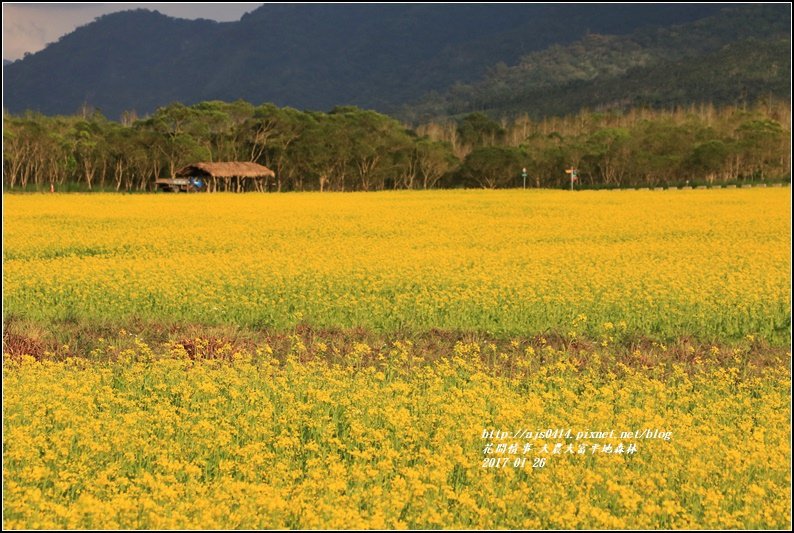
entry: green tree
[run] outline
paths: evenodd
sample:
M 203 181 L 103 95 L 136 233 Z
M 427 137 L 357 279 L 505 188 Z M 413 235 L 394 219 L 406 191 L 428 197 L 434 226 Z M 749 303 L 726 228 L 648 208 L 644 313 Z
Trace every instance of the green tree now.
M 525 159 L 524 154 L 517 148 L 493 146 L 477 148 L 466 157 L 461 168 L 461 173 L 465 178 L 473 181 L 483 188 L 493 189 L 502 186 L 508 186 L 514 184 L 520 172 Z
M 750 177 L 763 179 L 776 168 L 785 168 L 787 160 L 789 135 L 788 136 L 779 122 L 769 119 L 756 119 L 743 122 L 736 131 L 738 148 L 743 165 L 744 173 Z
M 684 163 L 685 168 L 688 174 L 694 179 L 699 179 L 703 177 L 710 183 L 713 183 L 717 177 L 723 173 L 727 167 L 730 154 L 729 146 L 723 141 L 717 139 L 713 139 L 697 145 Z
M 501 126 L 486 115 L 482 113 L 471 113 L 459 121 L 457 129 L 458 137 L 461 143 L 472 147 L 485 146 L 492 146 L 498 144 L 503 140 L 505 132 Z
M 459 160 L 453 156 L 451 145 L 447 142 L 433 141 L 426 139 L 420 139 L 415 144 L 415 155 L 418 174 L 421 180 L 423 189 L 434 188 L 441 178 L 460 164 Z

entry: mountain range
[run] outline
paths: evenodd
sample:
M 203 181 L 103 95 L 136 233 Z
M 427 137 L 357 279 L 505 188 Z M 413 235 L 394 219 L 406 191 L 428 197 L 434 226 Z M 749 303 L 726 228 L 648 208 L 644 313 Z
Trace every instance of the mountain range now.
M 784 97 L 790 92 L 790 4 L 265 4 L 235 22 L 175 19 L 150 10 L 124 11 L 100 17 L 39 51 L 13 63 L 3 63 L 4 109 L 15 114 L 30 109 L 47 114 L 71 114 L 88 104 L 113 119 L 132 109 L 142 116 L 174 101 L 190 104 L 206 100 L 265 102 L 305 109 L 327 110 L 349 104 L 377 110 L 410 120 L 482 110 L 494 114 L 528 113 L 532 115 L 569 112 L 578 108 L 640 103 L 654 105 L 702 100 L 724 102 L 770 93 Z

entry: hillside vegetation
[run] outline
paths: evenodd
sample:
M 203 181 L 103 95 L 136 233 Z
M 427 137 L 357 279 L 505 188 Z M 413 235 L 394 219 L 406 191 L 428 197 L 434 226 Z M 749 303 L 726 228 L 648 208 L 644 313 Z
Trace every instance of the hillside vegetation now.
M 533 118 L 574 113 L 583 108 L 603 110 L 636 106 L 669 107 L 701 102 L 719 105 L 748 103 L 769 95 L 786 98 L 790 91 L 790 11 L 784 5 L 757 5 L 731 8 L 712 16 L 688 24 L 654 29 L 644 28 L 623 36 L 592 33 L 569 45 L 558 45 L 525 55 L 513 67 L 501 62 L 492 67 L 484 78 L 472 84 L 457 84 L 445 93 L 429 95 L 418 105 L 405 107 L 404 116 L 413 120 L 423 120 L 435 116 L 453 116 L 475 111 L 483 111 L 494 117 L 526 113 Z
M 429 91 L 443 92 L 456 83 L 471 83 L 483 77 L 487 68 L 500 62 L 514 66 L 523 55 L 576 41 L 588 33 L 623 35 L 642 28 L 658 28 L 697 20 L 720 11 L 721 5 L 597 5 L 535 4 L 513 5 L 393 5 L 335 5 L 265 4 L 235 23 L 174 19 L 146 9 L 109 14 L 63 37 L 43 50 L 4 67 L 4 104 L 11 113 L 32 110 L 48 114 L 71 114 L 84 104 L 100 109 L 107 117 L 118 118 L 126 110 L 143 115 L 174 102 L 193 104 L 206 100 L 246 100 L 256 104 L 272 102 L 280 106 L 326 111 L 338 105 L 354 105 L 392 114 Z

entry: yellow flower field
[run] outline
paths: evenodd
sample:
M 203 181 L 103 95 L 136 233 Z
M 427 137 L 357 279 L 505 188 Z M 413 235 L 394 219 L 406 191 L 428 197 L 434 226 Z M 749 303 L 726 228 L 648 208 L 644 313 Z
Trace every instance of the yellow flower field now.
M 581 314 L 587 317 L 580 328 L 593 336 L 603 322 L 627 323 L 627 332 L 663 340 L 691 335 L 702 340 L 737 340 L 750 333 L 778 345 L 787 344 L 790 330 L 790 191 L 786 189 L 583 192 L 572 195 L 564 191 L 444 191 L 423 193 L 239 195 L 5 195 L 4 309 L 8 314 L 45 323 L 56 320 L 124 324 L 133 320 L 236 325 L 257 328 L 288 328 L 300 323 L 326 327 L 365 327 L 380 331 L 444 329 L 473 330 L 501 335 L 530 334 L 552 330 L 566 335 L 570 321 Z
M 732 352 L 725 367 L 710 359 L 691 365 L 671 364 L 640 370 L 619 362 L 607 373 L 553 349 L 538 353 L 518 345 L 501 366 L 485 366 L 480 358 L 490 347 L 459 342 L 451 353 L 429 365 L 418 361 L 410 344 L 396 343 L 362 366 L 359 358 L 373 349 L 360 345 L 339 364 L 299 359 L 309 348 L 296 342 L 284 361 L 274 359 L 266 346 L 254 353 L 228 352 L 229 360 L 188 358 L 179 348 L 158 354 L 142 344 L 111 364 L 71 358 L 62 362 L 37 362 L 30 357 L 5 361 L 5 528 L 577 528 L 783 528 L 790 520 L 789 374 L 783 367 L 755 374 L 747 369 L 740 352 Z M 494 428 L 512 431 L 522 428 L 573 428 L 570 439 L 559 435 L 546 439 L 509 438 L 505 443 L 521 443 L 518 452 L 486 455 L 483 431 Z M 646 429 L 667 433 L 670 439 L 576 439 L 577 432 Z M 591 447 L 621 444 L 635 443 L 636 453 L 604 453 Z M 496 469 L 482 465 L 490 457 L 505 457 L 510 464 Z M 553 452 L 556 444 L 576 446 L 576 451 Z M 544 467 L 531 466 L 545 457 Z
M 791 523 L 790 189 L 583 192 L 547 191 L 456 191 L 346 194 L 4 195 L 3 526 L 9 529 L 72 528 L 340 528 L 733 529 L 784 528 Z

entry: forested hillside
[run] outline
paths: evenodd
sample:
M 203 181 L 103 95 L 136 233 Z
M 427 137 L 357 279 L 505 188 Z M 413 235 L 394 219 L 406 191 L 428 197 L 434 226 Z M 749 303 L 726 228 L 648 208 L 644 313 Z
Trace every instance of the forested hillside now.
M 443 92 L 456 83 L 472 83 L 484 76 L 487 68 L 500 62 L 513 66 L 524 55 L 576 41 L 589 33 L 616 35 L 694 21 L 717 12 L 724 6 L 708 4 L 473 4 L 452 5 L 434 4 L 266 4 L 236 22 L 222 23 L 174 19 L 146 9 L 108 14 L 64 37 L 43 50 L 4 67 L 4 106 L 13 113 L 32 110 L 48 114 L 72 114 L 85 103 L 114 119 L 133 109 L 141 116 L 176 101 L 189 105 L 207 100 L 246 100 L 257 104 L 267 102 L 299 108 L 326 111 L 337 105 L 354 105 L 392 114 L 429 91 Z
M 790 91 L 790 48 L 790 6 L 779 4 L 732 7 L 710 17 L 687 24 L 655 29 L 644 28 L 625 36 L 592 33 L 569 45 L 558 45 L 523 56 L 515 66 L 509 67 L 503 63 L 493 66 L 484 78 L 474 84 L 457 84 L 445 93 L 428 95 L 420 104 L 404 108 L 404 117 L 419 121 L 438 116 L 453 116 L 480 110 L 496 117 L 526 113 L 533 117 L 574 113 L 583 108 L 598 109 L 625 109 L 636 106 L 670 107 L 702 102 L 720 105 L 749 103 L 769 95 L 786 98 Z

